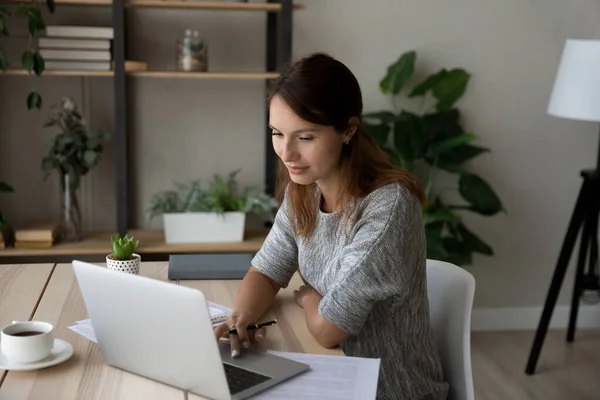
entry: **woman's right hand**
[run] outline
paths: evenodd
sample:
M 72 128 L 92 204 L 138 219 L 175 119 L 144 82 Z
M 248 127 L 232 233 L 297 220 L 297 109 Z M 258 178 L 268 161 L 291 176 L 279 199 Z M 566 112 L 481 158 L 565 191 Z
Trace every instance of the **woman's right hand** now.
M 245 348 L 249 348 L 251 342 L 258 342 L 265 339 L 267 329 L 263 328 L 256 330 L 247 331 L 247 326 L 256 323 L 244 314 L 238 314 L 234 312 L 224 323 L 216 327 L 214 331 L 217 340 L 228 337 L 230 342 L 232 358 L 238 358 L 241 354 L 241 350 L 240 345 Z M 237 334 L 231 334 L 228 333 L 230 329 L 237 329 Z

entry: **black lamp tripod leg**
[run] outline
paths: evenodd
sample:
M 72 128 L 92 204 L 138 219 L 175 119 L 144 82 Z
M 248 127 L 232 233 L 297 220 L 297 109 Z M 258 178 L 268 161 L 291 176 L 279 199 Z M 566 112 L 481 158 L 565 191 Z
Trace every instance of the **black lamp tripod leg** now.
M 591 198 L 595 189 L 589 179 L 585 177 L 571 218 L 549 289 L 542 314 L 535 337 L 525 371 L 528 374 L 534 374 L 536 366 L 552 315 L 571 256 L 578 233 L 585 218 L 589 207 Z
M 580 242 L 580 249 L 572 297 L 567 337 L 567 342 L 572 342 L 574 338 L 580 300 L 583 290 L 584 272 L 588 250 L 588 243 L 590 246 L 590 252 L 589 262 L 590 266 L 595 265 L 598 253 L 597 242 L 598 217 L 597 196 L 597 190 L 593 190 L 594 197 L 586 214 L 584 225 Z

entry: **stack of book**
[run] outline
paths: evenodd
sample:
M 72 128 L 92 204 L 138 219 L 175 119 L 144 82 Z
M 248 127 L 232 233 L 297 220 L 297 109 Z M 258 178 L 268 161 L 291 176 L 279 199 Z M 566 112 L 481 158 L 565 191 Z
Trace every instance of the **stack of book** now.
M 114 34 L 114 29 L 110 27 L 78 26 L 46 26 L 45 37 L 40 37 L 38 43 L 38 49 L 45 61 L 45 70 L 84 70 L 107 71 L 112 70 L 112 54 L 111 47 Z
M 15 238 L 14 247 L 19 247 L 23 248 L 32 247 L 52 247 L 60 236 L 60 224 L 56 222 L 44 222 L 40 223 L 35 223 L 15 230 Z

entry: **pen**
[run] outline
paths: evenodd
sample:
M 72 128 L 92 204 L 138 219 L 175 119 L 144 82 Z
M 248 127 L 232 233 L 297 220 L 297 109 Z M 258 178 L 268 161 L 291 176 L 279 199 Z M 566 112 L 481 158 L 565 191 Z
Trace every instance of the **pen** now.
M 277 320 L 276 319 L 274 320 L 268 321 L 256 324 L 252 324 L 248 325 L 246 329 L 249 330 L 255 330 L 263 327 L 270 326 L 277 324 Z M 237 334 L 237 330 L 236 329 L 232 329 L 227 332 L 230 334 Z

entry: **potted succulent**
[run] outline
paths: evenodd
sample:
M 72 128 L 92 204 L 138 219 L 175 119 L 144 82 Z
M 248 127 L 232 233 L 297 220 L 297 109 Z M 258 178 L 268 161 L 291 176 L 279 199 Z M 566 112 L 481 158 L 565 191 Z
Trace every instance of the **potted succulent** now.
M 107 268 L 116 271 L 134 274 L 139 274 L 141 256 L 135 253 L 139 245 L 139 240 L 135 240 L 131 235 L 131 237 L 127 234 L 122 238 L 118 233 L 115 237 L 111 237 L 112 253 L 106 256 Z
M 254 188 L 247 187 L 243 192 L 239 190 L 236 176 L 241 170 L 235 170 L 225 179 L 217 174 L 207 187 L 201 187 L 199 180 L 183 183 L 176 183 L 176 190 L 167 190 L 159 192 L 152 197 L 149 210 L 151 222 L 155 216 L 162 214 L 166 243 L 243 242 L 247 214 L 252 214 L 268 222 L 273 222 L 278 204 L 274 198 Z

